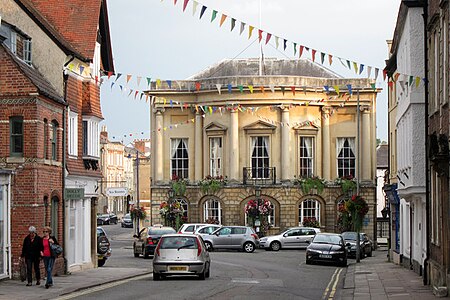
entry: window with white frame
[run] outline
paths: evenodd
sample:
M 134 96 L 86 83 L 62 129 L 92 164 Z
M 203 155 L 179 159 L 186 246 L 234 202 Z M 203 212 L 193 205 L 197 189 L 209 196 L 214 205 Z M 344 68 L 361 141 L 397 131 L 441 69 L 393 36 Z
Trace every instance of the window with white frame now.
M 32 44 L 31 39 L 24 39 L 23 44 L 23 60 L 29 65 L 31 65 L 32 61 Z
M 99 131 L 99 119 L 95 117 L 91 117 L 83 116 L 82 130 L 83 152 L 83 156 L 99 158 L 99 138 L 100 140 Z
M 208 222 L 215 221 L 219 223 L 217 224 L 221 224 L 221 217 L 222 213 L 221 209 L 221 205 L 219 201 L 215 199 L 208 199 L 204 204 L 204 222 L 210 221 Z
M 356 165 L 355 156 L 355 138 L 346 138 L 337 138 L 337 163 L 338 177 L 350 176 L 355 177 L 355 163 Z
M 53 160 L 57 160 L 57 148 L 58 134 L 57 136 L 58 125 L 56 121 L 52 121 L 51 124 L 52 131 L 51 132 L 51 159 Z
M 299 169 L 299 176 L 304 177 L 309 177 L 313 176 L 314 170 L 314 138 L 312 137 L 305 136 L 301 136 L 300 138 L 299 153 L 300 153 L 299 160 L 300 164 Z
M 11 31 L 10 38 L 10 47 L 11 53 L 12 51 L 15 55 L 17 52 L 17 33 L 13 31 Z
M 210 173 L 208 173 L 212 176 L 218 176 L 222 175 L 222 138 L 220 137 L 210 137 L 209 140 L 210 165 Z
M 91 72 L 94 79 L 97 77 L 99 80 L 100 78 L 101 60 L 101 47 L 100 43 L 96 42 L 93 61 L 91 64 Z
M 251 160 L 252 178 L 257 179 L 262 179 L 269 178 L 269 137 L 265 136 L 258 136 L 251 138 L 252 145 L 251 146 L 252 151 Z
M 306 199 L 300 203 L 298 208 L 299 210 L 299 226 L 303 224 L 304 220 L 310 218 L 315 218 L 320 224 L 320 202 L 314 199 Z
M 78 114 L 75 113 L 71 111 L 69 111 L 68 116 L 68 152 L 69 156 L 77 156 L 78 154 Z
M 188 219 L 188 210 L 189 206 L 187 200 L 183 198 L 179 198 L 175 200 L 178 201 L 183 209 L 183 215 L 184 221 L 185 223 Z
M 268 200 L 270 202 L 270 206 L 272 210 L 271 211 L 269 215 L 267 216 L 267 220 L 268 224 L 272 227 L 275 227 L 275 220 L 276 222 L 275 215 L 275 209 L 276 209 L 272 202 Z M 246 212 L 245 217 L 245 225 L 248 226 L 248 217 Z
M 188 149 L 188 139 L 183 139 L 176 138 L 171 140 L 171 172 L 172 178 L 175 174 L 179 178 L 188 178 L 189 174 L 189 170 L 188 168 L 189 164 Z

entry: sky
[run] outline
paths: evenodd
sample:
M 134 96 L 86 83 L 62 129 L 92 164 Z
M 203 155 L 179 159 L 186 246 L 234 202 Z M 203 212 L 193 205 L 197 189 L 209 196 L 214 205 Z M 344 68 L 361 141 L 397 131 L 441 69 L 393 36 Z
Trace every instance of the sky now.
M 105 79 L 101 87 L 102 109 L 104 120 L 100 125 L 106 125 L 111 140 L 122 141 L 126 144 L 135 139 L 150 138 L 150 126 L 149 103 L 134 97 L 134 92 L 129 96 L 130 89 L 142 91 L 146 90 L 146 78 L 169 80 L 183 80 L 224 59 L 258 57 L 260 50 L 257 40 L 258 32 L 254 31 L 252 38 L 248 39 L 248 28 L 239 36 L 240 22 L 241 21 L 288 40 L 287 50 L 283 51 L 282 42 L 277 50 L 273 39 L 263 47 L 264 56 L 291 59 L 298 58 L 299 51 L 295 57 L 292 42 L 338 57 L 383 69 L 388 55 L 387 40 L 392 39 L 401 0 L 200 0 L 195 15 L 193 15 L 193 0 L 189 1 L 183 13 L 184 0 L 178 0 L 175 6 L 173 0 L 108 0 L 109 19 L 115 70 L 123 75 L 111 89 L 114 76 L 109 80 Z M 387 94 L 383 92 L 377 97 L 377 138 L 387 141 Z M 347 78 L 357 78 L 366 77 L 366 69 L 360 76 L 344 68 L 336 59 L 330 67 L 326 62 L 325 67 Z M 376 86 L 386 91 L 387 87 L 380 72 Z M 230 17 L 237 19 L 235 31 L 230 31 Z M 229 16 L 221 28 L 219 25 L 222 14 Z M 203 17 L 199 19 L 202 4 L 208 8 Z M 218 10 L 217 18 L 211 23 L 212 10 Z M 130 81 L 126 84 L 126 74 L 132 75 Z M 304 52 L 303 57 L 311 58 L 311 53 Z M 127 90 L 121 92 L 119 85 L 123 85 Z M 138 85 L 137 76 L 142 77 Z M 316 54 L 316 62 L 321 55 Z

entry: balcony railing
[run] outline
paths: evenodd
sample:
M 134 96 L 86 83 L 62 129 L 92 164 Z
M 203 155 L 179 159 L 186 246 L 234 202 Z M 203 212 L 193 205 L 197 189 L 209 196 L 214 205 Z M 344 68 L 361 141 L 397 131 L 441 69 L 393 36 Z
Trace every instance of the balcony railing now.
M 243 184 L 246 185 L 246 184 L 261 185 L 275 184 L 276 182 L 276 168 L 274 167 L 257 167 L 259 168 L 244 167 L 243 170 Z

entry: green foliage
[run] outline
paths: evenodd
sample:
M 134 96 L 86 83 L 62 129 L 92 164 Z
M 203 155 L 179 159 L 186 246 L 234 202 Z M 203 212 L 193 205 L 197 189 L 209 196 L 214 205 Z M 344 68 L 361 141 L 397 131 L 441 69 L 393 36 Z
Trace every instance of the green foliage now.
M 344 194 L 348 194 L 351 191 L 355 191 L 357 186 L 356 183 L 355 179 L 351 176 L 345 176 L 335 180 L 336 185 L 340 185 L 342 190 Z
M 209 175 L 199 182 L 202 192 L 206 194 L 206 193 L 211 192 L 209 193 L 214 193 L 222 188 L 226 183 L 226 179 L 222 176 L 218 176 L 214 177 Z
M 175 196 L 184 196 L 186 192 L 186 187 L 188 182 L 187 180 L 183 178 L 179 178 L 175 173 L 172 177 L 171 186 L 172 189 L 174 190 Z
M 293 183 L 295 184 L 299 184 L 301 187 L 303 194 L 309 194 L 312 189 L 316 189 L 318 194 L 322 193 L 325 187 L 325 180 L 320 178 L 321 177 L 313 176 L 311 177 L 302 177 L 297 181 Z
M 146 217 L 146 212 L 143 207 L 136 207 L 136 209 L 133 205 L 130 210 L 130 215 L 133 220 L 136 219 L 140 220 L 144 220 Z

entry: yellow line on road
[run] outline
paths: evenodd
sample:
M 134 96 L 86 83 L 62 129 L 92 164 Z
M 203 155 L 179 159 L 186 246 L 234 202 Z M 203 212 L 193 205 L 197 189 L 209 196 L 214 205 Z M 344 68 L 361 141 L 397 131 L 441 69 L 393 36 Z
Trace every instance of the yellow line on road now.
M 336 287 L 339 280 L 340 273 L 341 273 L 343 269 L 341 268 L 338 273 L 336 277 L 336 279 L 333 286 L 332 290 L 328 299 L 333 299 L 336 291 Z
M 337 273 L 339 269 L 336 269 L 332 277 L 323 294 L 322 299 L 326 299 L 327 296 L 331 286 L 332 286 L 332 284 Z

